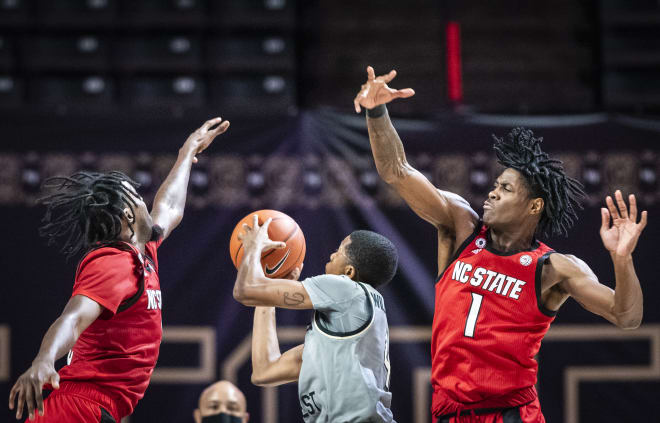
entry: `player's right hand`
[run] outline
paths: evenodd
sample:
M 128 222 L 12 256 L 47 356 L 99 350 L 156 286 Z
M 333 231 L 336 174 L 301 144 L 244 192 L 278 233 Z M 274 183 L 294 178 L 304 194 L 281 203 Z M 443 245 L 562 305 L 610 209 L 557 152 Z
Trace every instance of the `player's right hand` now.
M 395 70 L 390 71 L 388 74 L 375 77 L 374 69 L 368 65 L 367 70 L 368 79 L 366 83 L 361 86 L 361 90 L 354 99 L 354 104 L 356 113 L 361 113 L 361 106 L 370 109 L 380 105 L 388 103 L 394 99 L 399 98 L 407 98 L 413 96 L 415 93 L 413 89 L 409 88 L 399 90 L 388 87 L 387 84 L 396 77 L 397 74 Z
M 17 404 L 16 420 L 21 419 L 24 405 L 26 406 L 30 420 L 35 418 L 35 409 L 38 410 L 40 416 L 43 416 L 44 410 L 42 390 L 44 384 L 50 383 L 54 389 L 59 389 L 59 376 L 55 370 L 53 363 L 35 360 L 30 368 L 20 376 L 10 392 L 9 401 L 9 408 L 13 411 L 16 398 Z
M 246 252 L 249 249 L 255 248 L 262 252 L 274 249 L 286 248 L 286 243 L 269 239 L 268 232 L 268 227 L 272 221 L 272 217 L 267 219 L 262 226 L 259 226 L 258 219 L 258 214 L 253 214 L 253 223 L 251 227 L 246 223 L 243 224 L 243 232 L 238 235 L 238 239 L 242 242 Z

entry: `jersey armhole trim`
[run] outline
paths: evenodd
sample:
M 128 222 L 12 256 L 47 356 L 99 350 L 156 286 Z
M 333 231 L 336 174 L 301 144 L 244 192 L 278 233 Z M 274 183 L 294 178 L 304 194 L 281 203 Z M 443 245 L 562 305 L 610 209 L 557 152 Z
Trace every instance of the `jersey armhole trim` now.
M 549 317 L 556 317 L 557 311 L 550 310 L 544 306 L 542 302 L 541 281 L 543 267 L 546 261 L 551 254 L 555 253 L 554 249 L 553 251 L 546 252 L 543 256 L 538 259 L 536 267 L 535 276 L 535 289 L 537 304 L 539 311 L 543 314 Z
M 447 267 L 440 273 L 436 279 L 436 284 L 438 283 L 452 263 L 458 259 L 461 254 L 467 247 L 480 233 L 483 228 L 483 222 L 480 218 L 476 223 L 473 233 L 468 236 L 459 247 L 452 256 L 448 263 Z
M 313 325 L 321 333 L 332 338 L 345 339 L 354 337 L 359 335 L 366 331 L 370 327 L 373 322 L 375 315 L 373 301 L 366 287 L 361 282 L 357 282 L 359 286 L 363 289 L 367 300 L 367 304 L 369 315 L 369 317 L 365 323 L 360 327 L 353 331 L 347 332 L 334 332 L 322 327 L 319 314 L 317 311 L 314 312 Z

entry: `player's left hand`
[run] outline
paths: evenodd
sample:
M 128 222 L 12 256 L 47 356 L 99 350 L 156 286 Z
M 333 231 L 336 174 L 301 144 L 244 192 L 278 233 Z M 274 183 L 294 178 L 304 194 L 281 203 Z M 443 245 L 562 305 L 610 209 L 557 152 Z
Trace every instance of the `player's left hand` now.
M 270 240 L 268 236 L 268 227 L 272 221 L 272 217 L 267 219 L 262 226 L 259 226 L 258 215 L 254 213 L 253 218 L 253 223 L 251 227 L 246 223 L 243 224 L 243 228 L 244 232 L 238 235 L 238 239 L 243 243 L 243 246 L 246 250 L 254 248 L 260 251 L 267 251 L 271 249 L 278 249 L 286 247 L 286 243 L 274 241 Z
M 640 235 L 647 223 L 647 211 L 641 212 L 641 220 L 637 224 L 637 208 L 635 195 L 631 194 L 629 197 L 630 211 L 628 208 L 619 189 L 615 193 L 616 206 L 611 196 L 606 196 L 606 202 L 607 208 L 601 208 L 602 224 L 600 230 L 601 238 L 605 247 L 610 253 L 620 257 L 624 257 L 630 255 L 634 250 Z
M 300 267 L 297 267 L 292 270 L 289 274 L 284 277 L 284 279 L 295 280 L 295 281 L 299 280 L 300 275 L 304 264 L 301 264 Z
M 23 411 L 24 403 L 28 413 L 28 419 L 31 420 L 35 418 L 35 410 L 39 413 L 40 417 L 44 415 L 44 402 L 42 394 L 43 385 L 49 382 L 54 389 L 59 389 L 59 376 L 56 371 L 52 362 L 45 361 L 36 359 L 30 368 L 20 376 L 10 391 L 9 402 L 9 408 L 13 411 L 15 400 L 17 409 L 16 415 L 16 419 L 21 419 Z
M 182 148 L 183 153 L 192 153 L 193 157 L 193 164 L 198 162 L 196 155 L 204 151 L 213 141 L 215 137 L 225 132 L 229 128 L 230 122 L 226 121 L 223 122 L 221 116 L 207 121 L 199 128 L 190 135 Z

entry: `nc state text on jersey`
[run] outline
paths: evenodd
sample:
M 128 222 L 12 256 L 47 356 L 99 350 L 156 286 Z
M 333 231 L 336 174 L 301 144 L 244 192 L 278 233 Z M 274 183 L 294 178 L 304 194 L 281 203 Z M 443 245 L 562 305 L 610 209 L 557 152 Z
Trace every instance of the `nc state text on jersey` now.
M 473 270 L 472 264 L 456 261 L 453 270 L 452 279 L 464 284 L 469 282 L 472 286 L 477 287 L 481 286 L 482 289 L 492 292 L 517 300 L 526 282 L 510 276 L 480 267 Z

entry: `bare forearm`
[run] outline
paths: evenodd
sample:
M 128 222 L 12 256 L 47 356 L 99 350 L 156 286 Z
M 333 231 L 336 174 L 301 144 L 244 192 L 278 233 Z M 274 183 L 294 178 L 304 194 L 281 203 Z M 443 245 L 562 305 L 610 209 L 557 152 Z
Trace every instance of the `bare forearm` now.
M 642 320 L 643 314 L 643 296 L 639 280 L 635 271 L 633 261 L 631 256 L 619 257 L 613 254 L 612 257 L 614 268 L 616 283 L 615 288 L 613 313 L 619 322 L 619 326 L 626 328 L 635 328 L 639 326 Z
M 276 316 L 274 307 L 256 307 L 254 314 L 253 332 L 252 341 L 252 355 L 253 377 L 263 374 L 271 364 L 275 363 L 281 356 L 276 329 Z
M 382 111 L 382 115 L 378 117 L 370 117 L 370 112 L 367 112 L 367 125 L 371 147 L 377 169 L 379 174 L 385 182 L 391 183 L 406 175 L 409 168 L 402 143 L 397 133 L 392 124 L 386 109 L 384 105 L 382 105 L 383 110 L 373 109 L 378 114 Z
M 234 287 L 233 294 L 235 299 L 245 305 L 258 305 L 253 302 L 253 294 L 264 285 L 266 278 L 261 267 L 260 260 L 261 256 L 260 252 L 253 248 L 244 248 L 245 251 L 241 265 L 238 270 L 238 272 Z
M 77 318 L 70 316 L 62 315 L 50 326 L 43 339 L 38 353 L 34 361 L 45 361 L 50 363 L 54 363 L 58 359 L 65 355 L 74 345 L 80 334 L 77 328 Z
M 261 386 L 276 386 L 298 380 L 302 361 L 303 344 L 288 350 L 283 355 L 280 351 L 276 328 L 275 307 L 256 307 L 255 311 L 252 341 L 252 363 L 253 369 L 251 380 L 253 384 Z
M 182 215 L 185 205 L 187 194 L 187 190 L 192 163 L 194 155 L 189 149 L 180 149 L 177 160 L 163 183 L 158 190 L 154 200 L 154 208 L 158 207 L 175 211 Z

